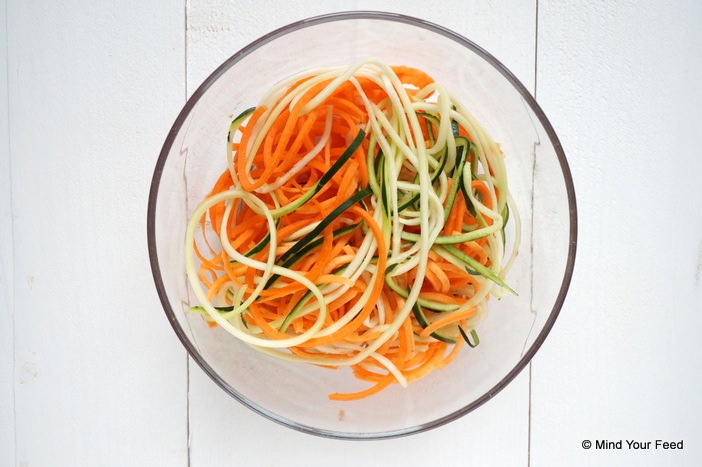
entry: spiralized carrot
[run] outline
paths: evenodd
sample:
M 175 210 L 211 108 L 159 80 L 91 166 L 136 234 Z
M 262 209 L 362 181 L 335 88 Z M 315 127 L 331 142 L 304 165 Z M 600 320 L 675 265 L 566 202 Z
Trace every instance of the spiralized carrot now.
M 484 315 L 489 297 L 511 291 L 504 280 L 519 245 L 519 216 L 511 200 L 501 151 L 484 129 L 449 92 L 422 70 L 405 66 L 391 67 L 376 59 L 367 59 L 348 67 L 320 69 L 296 75 L 272 88 L 259 103 L 232 121 L 226 147 L 228 166 L 192 214 L 186 230 L 186 273 L 199 304 L 194 307 L 212 327 L 220 327 L 260 351 L 287 360 L 330 368 L 349 367 L 356 377 L 371 384 L 363 391 L 330 393 L 330 399 L 348 401 L 370 396 L 393 384 L 405 385 L 449 364 L 458 353 L 468 333 L 477 336 L 475 329 Z M 515 223 L 513 247 L 505 252 L 505 224 L 508 216 Z

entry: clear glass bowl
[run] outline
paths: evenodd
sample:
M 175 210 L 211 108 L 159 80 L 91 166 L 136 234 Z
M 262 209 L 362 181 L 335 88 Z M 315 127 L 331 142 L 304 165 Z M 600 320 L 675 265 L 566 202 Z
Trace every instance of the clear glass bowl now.
M 190 355 L 221 388 L 249 408 L 273 420 L 300 431 L 335 438 L 372 439 L 396 437 L 437 427 L 474 410 L 504 388 L 530 361 L 550 331 L 564 301 L 573 270 L 576 242 L 576 212 L 574 190 L 566 158 L 555 132 L 532 96 L 502 64 L 471 41 L 439 26 L 415 18 L 378 12 L 347 12 L 311 18 L 273 31 L 233 55 L 209 76 L 188 101 L 167 136 L 155 168 L 148 205 L 148 246 L 155 284 L 168 319 Z M 330 401 L 327 393 L 357 390 L 367 387 L 344 371 L 332 371 L 304 364 L 284 362 L 256 352 L 221 330 L 210 329 L 200 316 L 187 311 L 192 302 L 183 263 L 185 225 L 190 214 L 225 167 L 224 142 L 232 116 L 256 104 L 258 99 L 277 82 L 297 72 L 322 66 L 347 65 L 372 55 L 390 64 L 413 66 L 424 70 L 453 92 L 471 111 L 503 149 L 512 193 L 522 217 L 521 252 L 507 279 L 519 295 L 491 301 L 487 318 L 479 328 L 480 346 L 462 349 L 458 358 L 447 367 L 403 388 L 395 384 L 371 398 L 350 402 Z

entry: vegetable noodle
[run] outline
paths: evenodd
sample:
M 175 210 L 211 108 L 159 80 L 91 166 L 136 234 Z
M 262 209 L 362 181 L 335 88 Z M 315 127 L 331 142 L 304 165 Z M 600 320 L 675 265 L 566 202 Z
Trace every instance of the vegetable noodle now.
M 370 396 L 393 384 L 405 385 L 449 364 L 464 345 L 479 345 L 477 327 L 486 314 L 489 297 L 515 293 L 504 281 L 519 245 L 519 218 L 509 192 L 502 151 L 470 113 L 445 87 L 417 68 L 389 65 L 372 58 L 350 66 L 316 69 L 293 76 L 272 88 L 255 106 L 233 119 L 227 137 L 226 168 L 191 216 L 186 230 L 186 271 L 198 304 L 190 309 L 201 314 L 211 326 L 221 328 L 260 352 L 283 359 L 334 368 L 349 367 L 355 376 L 369 384 L 362 391 L 330 393 L 330 399 L 352 400 Z M 514 224 L 514 239 L 508 244 L 504 233 L 508 221 Z

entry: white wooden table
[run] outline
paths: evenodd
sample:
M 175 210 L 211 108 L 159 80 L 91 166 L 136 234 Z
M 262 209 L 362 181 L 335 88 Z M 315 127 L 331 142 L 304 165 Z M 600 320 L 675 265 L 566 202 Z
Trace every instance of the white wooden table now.
M 574 465 L 702 465 L 702 144 L 702 3 L 697 1 L 595 2 L 530 0 L 516 1 L 348 1 L 248 2 L 216 0 L 91 2 L 86 0 L 46 2 L 6 0 L 0 3 L 0 466 L 437 465 L 553 466 Z M 166 133 L 185 100 L 213 68 L 234 52 L 268 31 L 304 17 L 348 9 L 388 10 L 420 17 L 458 31 L 498 57 L 534 92 L 564 144 L 576 185 L 580 228 L 576 270 L 564 309 L 541 351 L 514 382 L 487 404 L 456 422 L 419 435 L 381 442 L 345 442 L 304 435 L 264 419 L 226 396 L 187 356 L 165 318 L 153 287 L 146 247 L 146 202 L 153 168 Z M 682 450 L 656 449 L 656 440 L 682 442 Z M 622 440 L 622 449 L 598 449 L 598 442 Z M 648 450 L 629 449 L 627 441 L 652 442 Z

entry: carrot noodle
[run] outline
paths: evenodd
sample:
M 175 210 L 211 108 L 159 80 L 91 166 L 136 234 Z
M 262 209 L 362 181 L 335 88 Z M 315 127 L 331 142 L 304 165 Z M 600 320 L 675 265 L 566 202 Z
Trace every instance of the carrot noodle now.
M 369 384 L 365 390 L 329 394 L 331 400 L 349 401 L 368 397 L 395 383 L 403 386 L 451 363 L 464 343 L 478 345 L 476 329 L 486 314 L 488 298 L 513 292 L 504 281 L 519 248 L 520 219 L 510 196 L 502 151 L 483 128 L 449 91 L 423 71 L 406 66 L 391 67 L 377 59 L 367 59 L 347 67 L 324 68 L 301 73 L 276 85 L 252 108 L 244 112 L 231 123 L 226 146 L 226 167 L 204 200 L 192 212 L 185 234 L 185 269 L 198 305 L 191 307 L 213 327 L 219 327 L 263 353 L 293 362 L 303 362 L 327 368 L 350 367 L 356 378 Z M 514 224 L 514 241 L 505 242 L 506 220 Z M 473 335 L 476 343 L 468 342 L 467 332 Z

